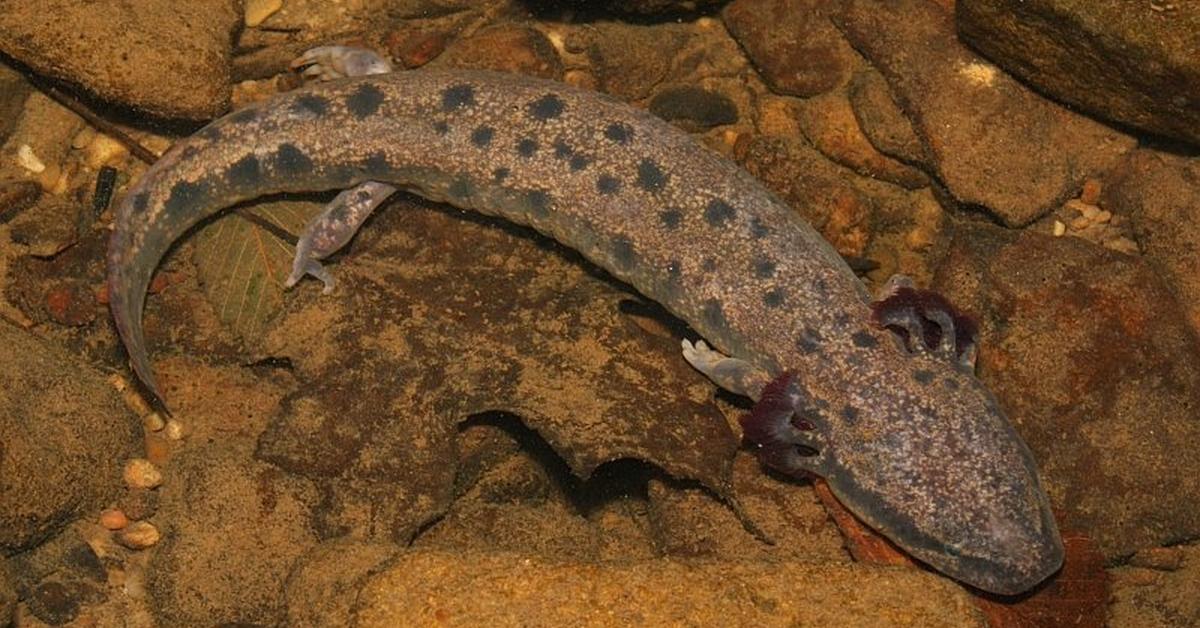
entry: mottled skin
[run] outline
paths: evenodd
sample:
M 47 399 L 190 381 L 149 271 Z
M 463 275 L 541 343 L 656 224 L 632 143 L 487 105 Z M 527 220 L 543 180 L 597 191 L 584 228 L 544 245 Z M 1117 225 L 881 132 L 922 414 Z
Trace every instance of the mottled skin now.
M 1060 567 L 1063 549 L 1031 456 L 988 392 L 966 367 L 930 352 L 906 350 L 891 332 L 872 323 L 869 295 L 835 251 L 809 226 L 749 174 L 653 116 L 602 95 L 532 78 L 486 72 L 421 70 L 333 82 L 285 94 L 224 117 L 171 149 L 129 192 L 120 208 L 109 254 L 112 311 L 136 372 L 153 393 L 159 393 L 145 350 L 140 320 L 150 275 L 172 242 L 198 221 L 237 202 L 271 193 L 336 189 L 376 181 L 532 227 L 572 247 L 688 322 L 741 371 L 764 374 L 741 391 L 757 398 L 765 380 L 787 371 L 796 374 L 790 401 L 807 426 L 799 441 L 820 451 L 816 456 L 793 456 L 794 470 L 822 475 L 840 500 L 863 520 L 920 559 L 948 575 L 988 591 L 1009 594 L 1026 591 Z

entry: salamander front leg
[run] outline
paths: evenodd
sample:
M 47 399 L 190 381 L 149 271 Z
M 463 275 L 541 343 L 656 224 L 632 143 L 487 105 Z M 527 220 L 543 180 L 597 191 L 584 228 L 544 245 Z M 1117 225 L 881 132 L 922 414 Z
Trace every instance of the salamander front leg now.
M 736 394 L 758 400 L 764 386 L 771 381 L 771 376 L 765 371 L 743 360 L 727 356 L 709 347 L 703 340 L 699 340 L 694 344 L 685 338 L 682 342 L 683 355 L 686 361 L 720 387 Z
M 298 241 L 291 274 L 284 283 L 289 289 L 307 274 L 320 279 L 324 284 L 323 292 L 327 294 L 333 290 L 335 282 L 333 277 L 319 262 L 343 247 L 353 236 L 373 211 L 397 189 L 393 186 L 377 182 L 366 182 L 354 188 L 342 192 L 330 202 L 322 212 L 311 220 Z

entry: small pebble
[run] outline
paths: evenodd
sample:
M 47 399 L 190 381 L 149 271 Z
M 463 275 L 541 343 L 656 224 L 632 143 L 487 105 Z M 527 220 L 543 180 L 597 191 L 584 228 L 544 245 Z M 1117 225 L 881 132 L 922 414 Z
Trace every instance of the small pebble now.
M 46 169 L 46 165 L 40 160 L 28 144 L 23 144 L 18 147 L 17 156 L 18 164 L 30 172 L 36 174 L 41 173 Z
M 109 136 L 101 134 L 96 134 L 84 150 L 84 162 L 89 168 L 96 170 L 105 165 L 111 165 L 126 156 L 129 152 L 127 147 Z
M 1078 216 L 1071 221 L 1070 226 L 1074 231 L 1080 231 L 1086 228 L 1092 224 L 1092 221 L 1083 216 Z
M 149 522 L 143 521 L 137 521 L 117 533 L 116 537 L 119 543 L 130 549 L 138 550 L 148 548 L 157 544 L 161 537 L 157 528 Z
M 109 530 L 118 530 L 124 528 L 129 524 L 129 520 L 125 513 L 118 509 L 106 509 L 101 512 L 99 518 L 99 522 L 101 526 Z
M 1060 237 L 1064 235 L 1066 230 L 1066 225 L 1059 220 L 1055 220 L 1053 224 L 1053 235 L 1056 237 Z
M 1136 243 L 1127 237 L 1121 236 L 1107 242 L 1105 244 L 1108 248 L 1131 255 L 1135 255 L 1141 252 L 1140 251 Z
M 133 458 L 127 462 L 123 471 L 123 478 L 128 487 L 134 488 L 151 489 L 162 484 L 162 475 L 156 466 L 147 459 L 139 458 Z
M 283 3 L 282 0 L 246 0 L 244 12 L 244 22 L 246 26 L 251 28 L 256 27 L 280 9 Z
M 1099 201 L 1102 189 L 1102 185 L 1099 179 L 1089 178 L 1084 183 L 1079 198 L 1082 202 L 1091 205 L 1097 205 Z
M 184 426 L 181 422 L 174 419 L 169 419 L 165 425 L 165 433 L 168 439 L 177 441 L 182 439 L 185 434 L 185 430 Z
M 166 435 L 165 427 L 163 431 L 146 433 L 145 432 L 143 441 L 145 454 L 146 459 L 153 464 L 161 466 L 166 464 L 170 459 L 172 447 L 171 442 Z
M 158 412 L 151 412 L 145 415 L 144 415 L 142 420 L 144 429 L 151 432 L 156 432 L 164 429 L 166 423 L 162 417 Z
M 1082 217 L 1094 221 L 1100 210 L 1095 205 L 1080 204 L 1080 209 Z
M 1107 223 L 1111 220 L 1112 216 L 1111 212 L 1104 210 L 1100 210 L 1094 215 L 1094 220 L 1099 223 Z

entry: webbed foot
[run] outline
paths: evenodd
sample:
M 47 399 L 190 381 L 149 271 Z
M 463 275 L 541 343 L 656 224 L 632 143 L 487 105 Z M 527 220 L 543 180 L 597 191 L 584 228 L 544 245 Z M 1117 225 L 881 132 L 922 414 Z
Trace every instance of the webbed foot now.
M 970 369 L 974 369 L 977 352 L 978 327 L 974 320 L 954 307 L 947 299 L 935 291 L 915 288 L 911 279 L 902 275 L 895 275 L 889 279 L 872 305 L 873 318 L 877 324 L 893 331 L 903 346 L 910 352 L 930 353 L 949 362 L 958 364 Z
M 309 49 L 290 63 L 291 69 L 300 72 L 302 76 L 309 80 L 327 81 L 341 78 L 390 73 L 393 69 L 390 62 L 374 51 L 369 49 L 335 45 L 327 45 Z

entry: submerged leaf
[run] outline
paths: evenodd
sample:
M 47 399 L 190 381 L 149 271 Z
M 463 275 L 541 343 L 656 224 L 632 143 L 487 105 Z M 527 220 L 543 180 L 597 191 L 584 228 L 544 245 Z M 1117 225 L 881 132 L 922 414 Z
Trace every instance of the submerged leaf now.
M 295 247 L 281 237 L 285 234 L 299 234 L 307 222 L 322 206 L 318 203 L 307 201 L 283 201 L 275 200 L 259 203 L 230 212 L 206 225 L 196 236 L 194 260 L 206 295 L 224 326 L 244 338 L 256 338 L 280 310 L 283 302 L 283 282 L 290 271 Z

